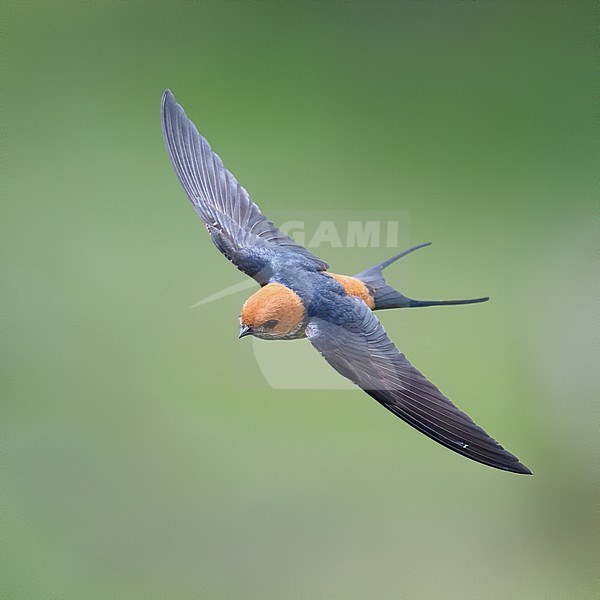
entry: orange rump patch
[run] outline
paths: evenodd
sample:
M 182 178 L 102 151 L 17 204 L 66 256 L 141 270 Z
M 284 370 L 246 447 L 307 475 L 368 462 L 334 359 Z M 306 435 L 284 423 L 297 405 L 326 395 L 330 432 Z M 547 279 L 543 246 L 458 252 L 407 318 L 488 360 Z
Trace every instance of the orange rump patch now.
M 369 308 L 373 309 L 375 305 L 374 299 L 371 295 L 367 286 L 360 280 L 354 277 L 327 272 L 327 274 L 340 283 L 345 290 L 347 295 L 359 298 L 365 302 Z

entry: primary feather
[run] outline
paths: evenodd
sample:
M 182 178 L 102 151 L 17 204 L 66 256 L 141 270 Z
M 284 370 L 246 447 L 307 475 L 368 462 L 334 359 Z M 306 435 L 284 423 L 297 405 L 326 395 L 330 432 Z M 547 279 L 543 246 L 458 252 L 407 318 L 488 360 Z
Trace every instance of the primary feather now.
M 273 274 L 272 263 L 288 257 L 300 259 L 316 270 L 328 269 L 328 265 L 282 232 L 264 216 L 245 190 L 225 167 L 219 156 L 213 152 L 209 144 L 198 132 L 170 91 L 166 90 L 163 96 L 161 114 L 164 140 L 175 171 L 195 209 L 204 222 L 213 240 L 221 252 L 242 271 L 254 278 L 263 285 L 269 281 Z
M 412 365 L 397 349 L 374 314 L 363 301 L 354 298 L 347 298 L 347 311 L 338 311 L 335 320 L 322 316 L 311 319 L 306 329 L 306 333 L 311 342 L 333 368 L 356 384 L 390 411 L 424 434 L 450 449 L 471 459 L 496 468 L 519 473 L 530 473 L 529 469 L 461 411 Z

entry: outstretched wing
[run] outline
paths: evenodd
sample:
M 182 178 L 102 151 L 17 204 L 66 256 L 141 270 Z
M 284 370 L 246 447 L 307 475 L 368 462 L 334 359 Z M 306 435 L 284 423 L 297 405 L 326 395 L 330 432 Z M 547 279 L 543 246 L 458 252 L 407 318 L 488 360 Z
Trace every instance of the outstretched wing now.
M 361 301 L 349 298 L 348 310 L 336 318 L 336 322 L 315 317 L 309 324 L 306 333 L 312 344 L 339 373 L 351 380 L 393 413 L 424 434 L 450 449 L 471 459 L 496 468 L 517 473 L 531 474 L 530 470 L 455 406 L 398 351 L 371 310 Z
M 198 132 L 170 91 L 166 90 L 163 96 L 161 114 L 164 139 L 171 161 L 179 179 L 197 212 L 204 222 L 214 242 L 222 253 L 241 270 L 263 284 L 268 283 L 273 273 L 273 262 L 286 253 L 304 261 L 307 266 L 315 270 L 324 270 L 328 268 L 327 264 L 283 233 L 264 216 L 245 190 L 225 167 L 219 156 L 212 151 L 210 145 Z

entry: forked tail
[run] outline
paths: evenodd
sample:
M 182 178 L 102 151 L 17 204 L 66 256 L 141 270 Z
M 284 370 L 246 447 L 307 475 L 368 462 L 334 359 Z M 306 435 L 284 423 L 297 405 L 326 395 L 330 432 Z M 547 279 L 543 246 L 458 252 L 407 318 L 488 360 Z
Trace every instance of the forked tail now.
M 354 276 L 368 286 L 374 294 L 374 299 L 375 305 L 373 310 L 407 307 L 421 307 L 445 305 L 458 305 L 480 303 L 489 300 L 489 297 L 461 300 L 422 301 L 409 298 L 405 296 L 395 289 L 388 285 L 383 275 L 383 270 L 390 265 L 401 258 L 421 248 L 431 245 L 431 242 L 426 242 L 412 247 L 375 266 L 360 273 Z

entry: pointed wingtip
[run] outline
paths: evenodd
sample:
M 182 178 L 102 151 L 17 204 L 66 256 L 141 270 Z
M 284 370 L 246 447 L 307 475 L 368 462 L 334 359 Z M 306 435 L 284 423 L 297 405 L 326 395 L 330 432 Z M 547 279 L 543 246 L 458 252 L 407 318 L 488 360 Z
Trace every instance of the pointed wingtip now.
M 511 471 L 517 474 L 529 475 L 533 475 L 533 472 L 525 465 L 520 462 L 518 462 L 515 466 L 511 468 Z
M 174 96 L 172 92 L 171 92 L 169 88 L 167 88 L 163 93 L 161 101 L 161 106 L 164 112 L 165 108 L 169 105 L 176 105 L 176 101 Z
M 532 471 L 515 456 L 515 455 L 504 449 L 506 461 L 505 459 L 501 465 L 496 465 L 496 467 L 509 472 L 522 475 L 533 475 Z
M 177 102 L 175 97 L 168 87 L 163 93 L 161 104 L 161 116 L 163 133 L 170 155 L 171 153 L 171 143 L 170 139 L 173 134 L 173 130 L 178 127 L 190 125 L 195 129 L 187 117 L 183 108 Z

